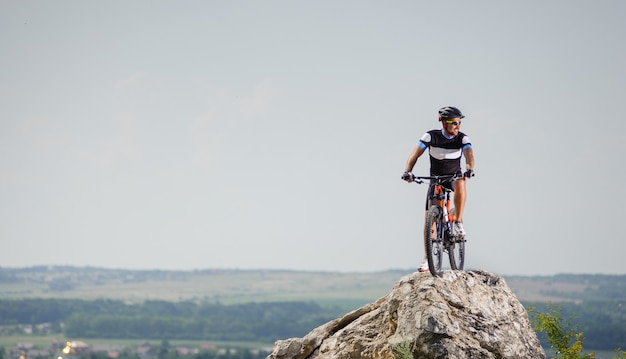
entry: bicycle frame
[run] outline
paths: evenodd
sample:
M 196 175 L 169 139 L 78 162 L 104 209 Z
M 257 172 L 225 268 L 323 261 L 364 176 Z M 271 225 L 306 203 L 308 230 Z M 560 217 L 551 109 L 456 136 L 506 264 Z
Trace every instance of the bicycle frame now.
M 450 196 L 451 190 L 443 186 L 444 183 L 449 182 L 453 182 L 461 177 L 454 175 L 447 175 L 443 176 L 418 176 L 414 177 L 414 182 L 420 184 L 424 183 L 424 180 L 428 180 L 435 181 L 434 186 L 433 193 L 429 195 L 429 205 L 435 203 L 442 209 L 444 221 L 447 222 L 454 222 L 456 219 L 453 213 L 451 213 L 451 201 Z
M 454 215 L 451 211 L 451 205 L 450 194 L 451 190 L 444 187 L 440 184 L 436 184 L 434 187 L 433 195 L 431 195 L 430 199 L 436 199 L 438 206 L 442 208 L 443 212 L 443 217 L 445 222 L 453 222 L 456 220 Z

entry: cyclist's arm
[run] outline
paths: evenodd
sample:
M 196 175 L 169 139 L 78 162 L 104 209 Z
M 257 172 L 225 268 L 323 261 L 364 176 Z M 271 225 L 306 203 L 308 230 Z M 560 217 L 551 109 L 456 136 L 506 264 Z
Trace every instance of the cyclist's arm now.
M 421 142 L 420 144 L 416 146 L 410 155 L 407 161 L 405 169 L 406 172 L 412 172 L 413 169 L 418 159 L 425 151 L 424 145 Z
M 473 150 L 471 147 L 467 147 L 463 152 L 463 154 L 465 158 L 466 166 L 466 170 L 473 170 L 474 168 L 474 159 Z

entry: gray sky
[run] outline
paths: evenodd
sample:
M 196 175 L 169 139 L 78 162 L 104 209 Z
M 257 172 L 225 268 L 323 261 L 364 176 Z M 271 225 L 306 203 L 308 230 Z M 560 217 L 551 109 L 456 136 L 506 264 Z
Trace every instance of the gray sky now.
M 625 273 L 626 236 L 619 225 L 626 193 L 623 186 L 626 88 L 626 2 L 620 1 L 158 1 L 14 1 L 0 0 L 0 267 L 16 267 L 49 264 L 140 269 L 271 268 L 306 270 L 374 271 L 395 268 L 416 268 L 422 257 L 423 206 L 426 188 L 399 180 L 409 153 L 425 131 L 439 127 L 435 114 L 441 106 L 456 105 L 466 114 L 462 129 L 473 141 L 477 176 L 469 182 L 465 226 L 468 233 L 467 266 L 504 274 Z M 413 172 L 425 175 L 429 162 L 423 156 Z

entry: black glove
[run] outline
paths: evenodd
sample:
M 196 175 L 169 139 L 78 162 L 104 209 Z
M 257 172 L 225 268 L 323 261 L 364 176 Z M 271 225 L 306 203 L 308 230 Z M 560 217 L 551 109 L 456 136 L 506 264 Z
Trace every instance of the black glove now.
M 465 177 L 473 177 L 475 175 L 473 170 L 471 169 L 469 169 L 465 171 L 463 175 Z
M 402 180 L 408 181 L 412 181 L 414 180 L 414 176 L 411 172 L 405 171 L 402 176 Z

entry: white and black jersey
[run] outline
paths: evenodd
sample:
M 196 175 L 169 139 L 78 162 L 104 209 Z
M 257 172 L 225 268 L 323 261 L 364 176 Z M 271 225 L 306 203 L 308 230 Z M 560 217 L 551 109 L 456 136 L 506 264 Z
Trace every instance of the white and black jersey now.
M 453 175 L 461 172 L 461 159 L 463 151 L 471 146 L 469 137 L 460 131 L 457 136 L 449 137 L 445 134 L 443 129 L 437 129 L 426 132 L 421 138 L 418 145 L 423 149 L 429 148 L 431 166 L 430 175 Z

